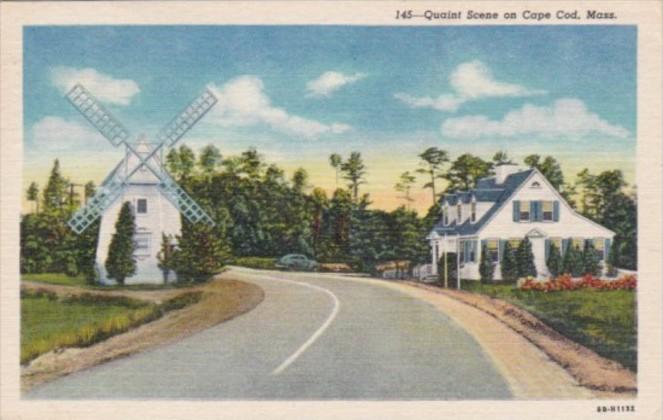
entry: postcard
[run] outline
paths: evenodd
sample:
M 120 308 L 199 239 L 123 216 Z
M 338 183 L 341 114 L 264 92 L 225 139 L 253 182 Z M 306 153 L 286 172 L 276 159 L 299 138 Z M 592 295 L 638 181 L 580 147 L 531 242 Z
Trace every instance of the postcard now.
M 662 414 L 663 137 L 661 124 L 662 10 L 661 2 L 371 2 L 214 2 L 7 2 L 1 4 L 2 309 L 2 419 L 109 418 L 163 419 L 206 418 L 592 418 L 655 419 Z

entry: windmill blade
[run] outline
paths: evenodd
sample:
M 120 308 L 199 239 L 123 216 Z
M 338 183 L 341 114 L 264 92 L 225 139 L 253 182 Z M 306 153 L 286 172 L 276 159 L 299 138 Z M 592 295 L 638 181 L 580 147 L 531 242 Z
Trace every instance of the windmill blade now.
M 80 84 L 76 84 L 65 96 L 73 106 L 108 140 L 115 146 L 125 142 L 129 137 L 129 131 L 107 110 L 102 105 L 91 93 Z
M 173 205 L 192 223 L 203 222 L 211 226 L 215 225 L 214 221 L 173 179 L 164 171 L 162 174 L 162 182 L 159 187 L 160 189 Z
M 71 229 L 78 234 L 82 232 L 98 218 L 102 215 L 104 210 L 108 207 L 120 196 L 123 189 L 124 180 L 114 176 L 114 171 L 113 175 L 108 178 L 97 190 L 91 199 L 89 199 L 86 205 L 78 209 L 70 219 L 68 223 Z M 119 163 L 122 165 L 124 160 Z
M 157 135 L 156 139 L 159 144 L 164 144 L 171 147 L 203 117 L 218 101 L 214 94 L 207 88 L 198 98 L 193 101 L 176 117 L 163 127 Z

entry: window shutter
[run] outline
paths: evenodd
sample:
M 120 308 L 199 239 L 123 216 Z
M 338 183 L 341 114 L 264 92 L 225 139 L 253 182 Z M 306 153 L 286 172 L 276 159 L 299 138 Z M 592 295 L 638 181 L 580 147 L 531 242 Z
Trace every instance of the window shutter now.
M 606 238 L 604 241 L 604 260 L 608 261 L 608 256 L 611 248 L 612 242 L 613 241 L 609 238 Z
M 504 255 L 504 251 L 505 247 L 507 241 L 505 240 L 500 239 L 498 243 L 499 253 L 498 257 L 498 261 L 502 261 Z
M 537 221 L 543 221 L 543 201 L 538 201 L 537 204 Z
M 515 201 L 514 199 L 513 204 L 513 220 L 514 222 L 518 222 L 519 221 L 520 209 L 520 201 Z
M 559 220 L 559 201 L 554 201 L 553 204 L 553 221 L 558 222 Z
M 562 239 L 562 254 L 565 254 L 569 246 L 570 240 L 571 239 Z
M 530 221 L 537 221 L 538 205 L 538 201 L 530 201 Z
M 473 252 L 473 262 L 479 261 L 478 260 L 478 242 L 477 240 L 473 240 L 472 242 Z
M 551 243 L 550 239 L 546 239 L 545 242 L 545 257 L 546 263 L 548 259 L 550 254 L 550 247 Z

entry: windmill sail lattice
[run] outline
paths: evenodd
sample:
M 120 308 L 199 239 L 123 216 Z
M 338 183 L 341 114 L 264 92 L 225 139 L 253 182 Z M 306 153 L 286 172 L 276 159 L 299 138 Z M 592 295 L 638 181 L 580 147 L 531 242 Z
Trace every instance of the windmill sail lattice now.
M 208 90 L 193 101 L 176 117 L 171 120 L 157 135 L 157 145 L 143 157 L 128 140 L 130 136 L 129 131 L 81 85 L 77 83 L 66 96 L 73 106 L 115 147 L 125 145 L 127 152 L 135 156 L 139 161 L 137 165 L 123 173 L 120 169 L 126 161 L 126 156 L 106 178 L 92 198 L 72 216 L 67 224 L 77 233 L 81 233 L 101 215 L 121 194 L 132 176 L 139 170 L 144 168 L 153 173 L 159 182 L 158 187 L 173 205 L 192 223 L 203 222 L 214 226 L 213 220 L 171 177 L 160 162 L 157 168 L 152 165 L 153 159 L 164 146 L 171 147 L 185 135 L 217 102 L 216 97 Z

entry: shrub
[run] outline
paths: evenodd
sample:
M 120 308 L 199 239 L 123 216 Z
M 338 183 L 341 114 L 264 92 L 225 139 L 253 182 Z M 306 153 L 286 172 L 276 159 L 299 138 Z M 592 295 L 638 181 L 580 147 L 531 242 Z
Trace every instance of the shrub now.
M 599 263 L 600 261 L 598 254 L 591 241 L 586 241 L 585 244 L 582 255 L 583 269 L 583 274 L 590 274 L 596 276 L 600 275 L 600 271 L 601 271 Z
M 634 275 L 628 275 L 613 281 L 608 281 L 602 280 L 590 274 L 585 275 L 580 280 L 574 280 L 569 274 L 565 274 L 544 282 L 538 282 L 531 279 L 526 280 L 520 287 L 521 290 L 530 291 L 539 291 L 546 292 L 565 291 L 581 289 L 612 290 L 635 290 L 637 286 L 637 277 Z
M 504 246 L 504 247 L 501 265 L 501 275 L 504 282 L 514 283 L 518 279 L 519 273 L 518 266 L 518 262 L 515 250 L 511 246 L 511 244 L 507 241 Z
M 457 253 L 446 253 L 447 261 L 447 277 L 448 287 L 456 287 L 457 279 Z M 443 255 L 438 262 L 438 271 L 439 283 L 444 286 L 444 270 L 445 264 Z
M 550 273 L 554 278 L 562 274 L 563 269 L 562 264 L 562 260 L 561 256 L 560 251 L 554 243 L 550 244 L 549 254 L 548 258 L 546 262 L 548 269 Z
M 521 241 L 516 253 L 518 277 L 537 277 L 537 272 L 534 261 L 534 256 L 532 250 L 530 239 L 526 237 Z
M 135 274 L 136 268 L 136 261 L 134 255 L 136 245 L 134 241 L 135 229 L 135 219 L 129 202 L 125 202 L 122 206 L 115 227 L 115 232 L 112 236 L 105 265 L 109 278 L 117 280 L 118 284 L 124 284 L 125 278 Z
M 267 269 L 271 270 L 276 269 L 275 265 L 276 263 L 276 258 L 268 257 L 237 257 L 232 260 L 232 264 L 249 268 L 262 269 Z
M 482 248 L 479 270 L 480 274 L 481 282 L 484 283 L 491 283 L 493 279 L 494 275 L 494 270 L 495 268 L 488 254 L 488 250 L 486 244 Z

